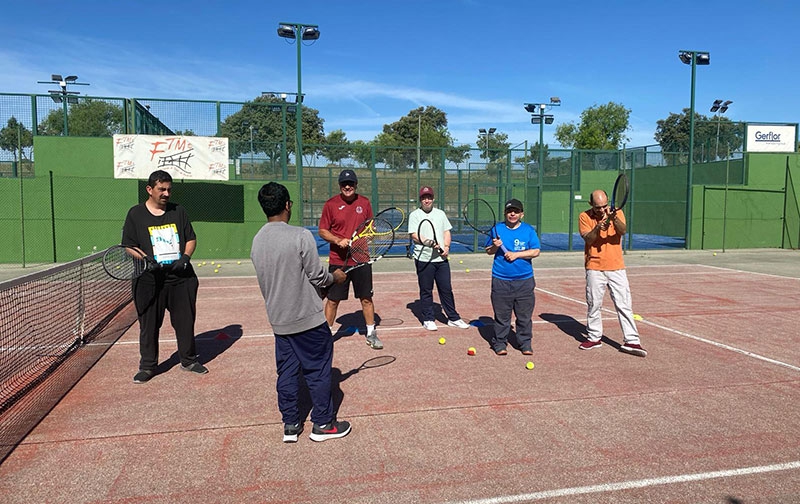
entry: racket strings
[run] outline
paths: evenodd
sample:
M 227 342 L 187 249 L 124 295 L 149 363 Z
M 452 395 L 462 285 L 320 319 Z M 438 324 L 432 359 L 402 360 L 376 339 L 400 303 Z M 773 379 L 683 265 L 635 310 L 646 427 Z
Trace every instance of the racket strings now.
M 394 231 L 399 230 L 405 220 L 404 212 L 400 209 L 395 207 L 391 207 L 380 212 L 376 217 L 384 220 L 390 223 Z
M 496 216 L 490 205 L 485 200 L 472 200 L 465 205 L 463 212 L 464 219 L 468 226 L 481 233 L 488 235 L 490 231 L 496 223 Z

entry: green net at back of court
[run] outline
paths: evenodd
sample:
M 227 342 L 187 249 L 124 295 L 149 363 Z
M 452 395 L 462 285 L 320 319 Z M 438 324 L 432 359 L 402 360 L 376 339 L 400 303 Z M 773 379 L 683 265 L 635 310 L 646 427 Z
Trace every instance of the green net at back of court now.
M 76 383 L 135 320 L 135 311 L 127 308 L 132 299 L 131 281 L 114 280 L 104 272 L 101 262 L 102 252 L 81 259 L 16 279 L 0 283 L 0 460 L 1 462 Z

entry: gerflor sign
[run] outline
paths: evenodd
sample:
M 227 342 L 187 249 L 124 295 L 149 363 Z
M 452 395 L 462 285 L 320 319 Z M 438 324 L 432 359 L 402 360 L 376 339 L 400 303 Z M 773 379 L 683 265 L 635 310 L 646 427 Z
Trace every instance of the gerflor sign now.
M 795 152 L 797 138 L 796 125 L 751 124 L 749 122 L 746 127 L 746 150 L 749 152 Z

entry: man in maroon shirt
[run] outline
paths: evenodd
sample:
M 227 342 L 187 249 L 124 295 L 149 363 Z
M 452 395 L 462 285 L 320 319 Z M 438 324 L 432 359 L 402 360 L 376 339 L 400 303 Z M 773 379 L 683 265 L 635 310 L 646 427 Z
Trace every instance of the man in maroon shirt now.
M 319 224 L 319 236 L 330 244 L 329 267 L 331 271 L 356 264 L 351 260 L 345 264 L 352 234 L 362 222 L 373 217 L 373 212 L 369 199 L 356 193 L 358 182 L 355 172 L 349 169 L 341 170 L 338 178 L 340 193 L 325 202 Z M 366 343 L 373 349 L 382 349 L 383 345 L 377 335 L 374 316 L 372 272 L 371 264 L 350 271 L 345 282 L 341 284 L 334 284 L 328 292 L 325 308 L 325 314 L 328 324 L 332 327 L 336 319 L 339 302 L 348 299 L 350 285 L 352 281 L 354 294 L 360 300 L 366 324 Z

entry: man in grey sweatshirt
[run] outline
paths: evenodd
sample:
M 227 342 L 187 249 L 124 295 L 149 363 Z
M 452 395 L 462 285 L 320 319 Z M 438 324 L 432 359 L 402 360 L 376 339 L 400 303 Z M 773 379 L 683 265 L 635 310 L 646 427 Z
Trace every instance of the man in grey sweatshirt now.
M 323 311 L 322 298 L 330 285 L 343 282 L 347 277 L 340 269 L 330 273 L 321 263 L 313 236 L 309 230 L 288 224 L 291 216 L 292 203 L 287 188 L 272 181 L 259 189 L 258 200 L 268 220 L 253 239 L 251 257 L 266 306 L 268 318 L 275 334 L 275 345 L 278 405 L 284 425 L 284 442 L 296 442 L 304 427 L 298 406 L 299 380 L 301 372 L 311 394 L 313 430 L 309 437 L 316 442 L 347 436 L 351 429 L 349 422 L 336 420 L 331 390 L 331 373 L 333 353 L 333 339 Z

